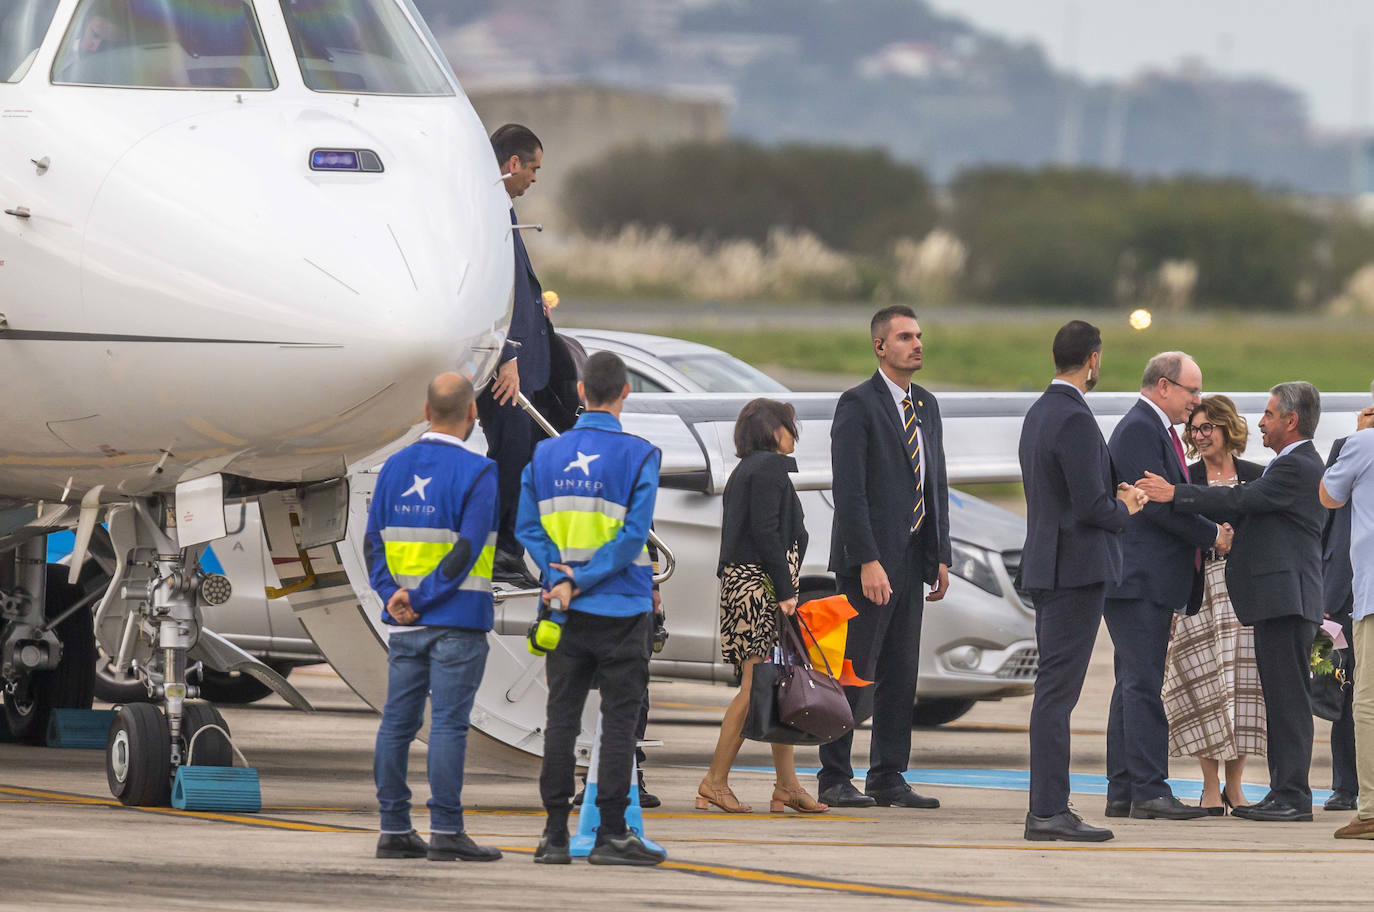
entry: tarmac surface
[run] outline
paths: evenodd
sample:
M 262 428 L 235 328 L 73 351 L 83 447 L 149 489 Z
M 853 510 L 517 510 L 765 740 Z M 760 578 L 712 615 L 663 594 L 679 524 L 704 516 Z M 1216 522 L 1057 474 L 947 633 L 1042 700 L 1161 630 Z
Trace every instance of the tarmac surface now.
M 731 784 L 755 813 L 738 815 L 693 810 L 694 797 L 731 689 L 703 684 L 655 681 L 650 736 L 665 743 L 649 750 L 648 784 L 665 802 L 644 816 L 647 834 L 668 849 L 670 862 L 653 869 L 534 866 L 529 860 L 542 826 L 534 762 L 475 737 L 470 746 L 465 793 L 467 830 L 479 842 L 503 847 L 505 859 L 488 864 L 373 859 L 377 822 L 371 775 L 371 747 L 378 720 L 326 666 L 298 669 L 291 679 L 320 710 L 307 716 L 275 699 L 224 710 L 238 743 L 262 776 L 264 811 L 239 815 L 122 808 L 108 796 L 102 752 L 0 745 L 0 910 L 119 908 L 367 910 L 385 908 L 730 910 L 748 908 L 878 909 L 908 907 L 1215 909 L 1374 908 L 1374 842 L 1333 840 L 1332 833 L 1352 815 L 1316 810 L 1314 823 L 1274 824 L 1219 817 L 1187 822 L 1102 819 L 1103 732 L 1111 681 L 1109 643 L 1102 636 L 1074 724 L 1075 805 L 1091 823 L 1112 825 L 1117 839 L 1104 844 L 1028 843 L 1022 839 L 1029 697 L 980 705 L 954 725 L 915 731 L 911 778 L 920 792 L 941 798 L 939 810 L 836 810 L 817 816 L 767 814 L 772 781 L 767 746 L 747 742 Z M 411 754 L 417 829 L 427 833 L 423 745 Z M 1328 725 L 1319 721 L 1312 784 L 1324 790 L 1330 780 Z M 1198 774 L 1191 760 L 1174 760 L 1177 794 L 1195 800 Z M 1264 762 L 1253 762 L 1246 779 L 1255 795 L 1263 794 Z M 798 767 L 816 766 L 815 747 L 798 751 Z M 867 731 L 859 731 L 855 762 L 866 758 Z

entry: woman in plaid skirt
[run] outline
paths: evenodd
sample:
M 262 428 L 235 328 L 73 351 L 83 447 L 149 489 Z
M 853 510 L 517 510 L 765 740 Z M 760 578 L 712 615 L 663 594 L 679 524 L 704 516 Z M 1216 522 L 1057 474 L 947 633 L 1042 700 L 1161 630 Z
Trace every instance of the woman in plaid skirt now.
M 1163 700 L 1169 724 L 1171 756 L 1193 756 L 1199 759 L 1204 783 L 1201 804 L 1219 817 L 1229 808 L 1246 802 L 1242 789 L 1246 756 L 1266 754 L 1265 704 L 1256 665 L 1252 629 L 1241 625 L 1233 611 L 1225 581 L 1226 557 L 1206 552 L 1189 608 L 1197 613 L 1177 618 L 1166 659 Z M 1190 484 L 1242 485 L 1260 476 L 1263 467 L 1239 458 L 1245 449 L 1249 429 L 1228 396 L 1206 396 L 1189 417 L 1184 440 L 1189 454 L 1202 457 L 1189 467 Z

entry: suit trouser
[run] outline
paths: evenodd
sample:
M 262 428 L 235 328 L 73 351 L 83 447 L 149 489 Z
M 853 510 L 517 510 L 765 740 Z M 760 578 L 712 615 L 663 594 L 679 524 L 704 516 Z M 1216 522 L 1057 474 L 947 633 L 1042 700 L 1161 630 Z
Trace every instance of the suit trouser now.
M 1035 624 L 1039 661 L 1030 720 L 1030 812 L 1039 817 L 1050 817 L 1067 810 L 1069 797 L 1070 717 L 1079 699 L 1103 613 L 1105 594 L 1105 582 L 1084 587 L 1032 592 L 1036 618 Z
M 1107 801 L 1145 801 L 1171 795 L 1168 778 L 1168 724 L 1162 699 L 1167 650 L 1173 613 L 1167 607 L 1145 600 L 1106 598 L 1103 616 L 1114 645 L 1115 684 L 1110 704 L 1106 740 Z
M 860 614 L 850 620 L 846 652 L 860 677 L 875 682 L 869 686 L 843 688 L 857 723 L 871 716 L 873 721 L 866 789 L 886 789 L 904 785 L 911 752 L 911 728 L 918 673 L 921 629 L 923 614 L 923 589 L 917 556 L 920 540 L 915 538 L 906 551 L 906 579 L 892 580 L 894 592 L 887 605 L 878 606 L 864 598 L 859 578 L 840 576 L 836 579 L 840 590 Z M 839 739 L 819 747 L 821 766 L 817 779 L 821 790 L 850 781 L 854 777 L 851 761 L 853 731 Z
M 604 617 L 574 610 L 570 612 L 559 645 L 545 660 L 548 685 L 547 720 L 540 783 L 541 798 L 551 820 L 567 820 L 575 790 L 575 748 L 585 701 L 594 683 L 600 690 L 602 733 L 597 774 L 597 806 L 606 833 L 623 833 L 635 752 L 635 734 L 646 694 L 653 625 L 651 612 L 629 617 Z
M 1331 732 L 1332 790 L 1356 794 L 1360 792 L 1357 764 L 1356 737 L 1353 710 L 1354 687 L 1347 687 L 1344 692 L 1341 717 L 1332 723 Z M 1351 617 L 1347 616 L 1342 623 L 1343 632 L 1350 647 L 1346 652 L 1349 664 L 1349 673 L 1357 680 L 1358 670 Z
M 1354 622 L 1352 651 L 1355 655 L 1355 684 L 1353 690 L 1353 713 L 1356 745 L 1355 756 L 1359 782 L 1358 816 L 1362 819 L 1374 819 L 1374 614 Z
M 1256 662 L 1265 699 L 1268 740 L 1267 756 L 1270 775 L 1270 791 L 1267 797 L 1302 810 L 1310 810 L 1312 801 L 1308 777 L 1311 763 L 1314 727 L 1310 701 L 1310 655 L 1317 625 L 1301 616 L 1289 615 L 1259 621 L 1254 624 Z
M 514 533 L 519 504 L 521 476 L 532 457 L 534 446 L 543 436 L 531 417 L 514 401 L 506 405 L 497 405 L 489 385 L 477 397 L 478 414 L 488 445 L 487 456 L 497 463 L 498 481 L 498 508 L 499 512 L 497 550 L 523 556 L 524 548 L 516 539 Z M 528 396 L 534 391 L 523 391 Z

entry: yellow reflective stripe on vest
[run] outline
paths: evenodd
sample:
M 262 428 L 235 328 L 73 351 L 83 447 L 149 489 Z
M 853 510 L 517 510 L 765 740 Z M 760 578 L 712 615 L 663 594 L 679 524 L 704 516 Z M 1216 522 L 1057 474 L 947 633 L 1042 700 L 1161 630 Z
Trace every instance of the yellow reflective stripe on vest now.
M 573 557 L 571 553 L 579 549 L 588 549 L 592 552 L 614 539 L 624 525 L 624 520 L 598 512 L 584 512 L 580 510 L 566 510 L 547 513 L 541 516 L 541 523 L 553 544 L 558 548 L 565 559 L 579 560 L 584 558 Z
M 405 588 L 412 588 L 417 585 L 436 568 L 453 547 L 452 542 L 401 541 L 389 541 L 384 544 L 388 569 L 399 585 Z
M 459 586 L 460 590 L 488 592 L 492 591 L 492 573 L 496 548 L 497 533 L 491 532 L 476 561 L 466 577 Z
M 541 500 L 538 504 L 541 516 L 559 512 L 584 512 L 601 514 L 623 522 L 627 514 L 627 507 L 606 499 L 592 496 L 563 495 Z

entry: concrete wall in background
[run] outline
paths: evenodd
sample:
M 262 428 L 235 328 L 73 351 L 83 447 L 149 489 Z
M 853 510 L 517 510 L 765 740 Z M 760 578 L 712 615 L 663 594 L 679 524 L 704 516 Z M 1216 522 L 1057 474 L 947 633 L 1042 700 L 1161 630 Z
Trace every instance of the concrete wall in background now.
M 677 96 L 579 84 L 554 84 L 513 88 L 468 87 L 468 95 L 489 134 L 507 122 L 523 123 L 534 131 L 545 147 L 543 162 L 536 185 L 517 201 L 521 222 L 542 222 L 554 230 L 566 225 L 560 210 L 561 196 L 570 174 L 580 166 L 594 162 L 614 148 L 637 144 L 663 145 L 686 141 L 723 141 L 727 135 L 728 105 L 721 99 L 697 96 Z M 527 246 L 538 247 L 537 236 L 526 235 Z

